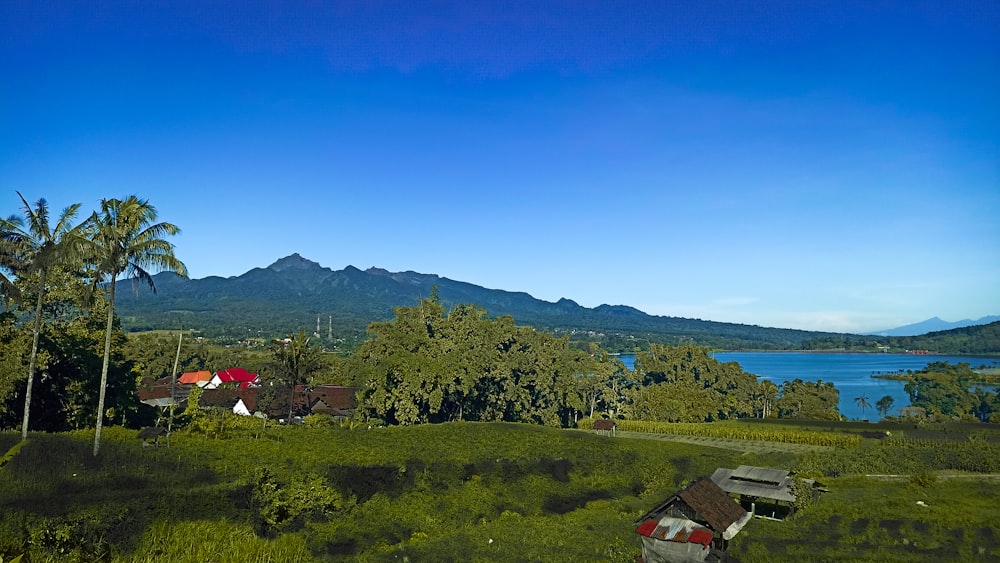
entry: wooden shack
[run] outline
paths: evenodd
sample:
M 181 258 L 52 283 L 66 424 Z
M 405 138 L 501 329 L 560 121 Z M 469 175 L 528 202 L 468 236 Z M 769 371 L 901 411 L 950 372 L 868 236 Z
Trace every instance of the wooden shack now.
M 616 424 L 613 420 L 607 419 L 602 419 L 600 420 L 596 420 L 593 425 L 593 431 L 599 434 L 611 436 L 615 436 Z
M 796 501 L 796 493 L 793 487 L 795 476 L 787 470 L 741 465 L 736 469 L 718 468 L 710 479 L 723 490 L 738 500 L 743 508 L 757 516 L 782 519 L 794 513 Z M 815 500 L 819 493 L 826 490 L 822 485 L 811 479 L 801 479 L 802 482 Z
M 728 546 L 728 541 L 737 535 L 752 516 L 746 511 L 708 477 L 701 477 L 673 495 L 636 520 L 638 527 L 636 531 L 642 538 L 643 560 L 647 563 L 683 562 L 702 562 L 722 559 Z

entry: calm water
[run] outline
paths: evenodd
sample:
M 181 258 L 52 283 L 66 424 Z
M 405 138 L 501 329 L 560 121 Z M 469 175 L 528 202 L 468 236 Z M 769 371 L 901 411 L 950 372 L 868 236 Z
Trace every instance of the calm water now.
M 778 385 L 796 378 L 809 381 L 831 381 L 840 392 L 840 412 L 849 419 L 878 419 L 878 414 L 874 407 L 875 402 L 886 395 L 893 396 L 895 403 L 890 415 L 896 414 L 899 409 L 909 405 L 909 398 L 904 389 L 905 382 L 871 378 L 873 374 L 923 369 L 930 362 L 943 361 L 954 363 L 965 362 L 976 368 L 981 365 L 1000 366 L 1000 359 L 964 356 L 926 356 L 902 354 L 771 352 L 719 352 L 711 355 L 720 362 L 738 362 L 745 371 L 759 376 L 760 380 L 770 380 Z M 863 414 L 853 400 L 864 393 L 872 407 Z M 630 370 L 634 368 L 635 355 L 618 356 Z

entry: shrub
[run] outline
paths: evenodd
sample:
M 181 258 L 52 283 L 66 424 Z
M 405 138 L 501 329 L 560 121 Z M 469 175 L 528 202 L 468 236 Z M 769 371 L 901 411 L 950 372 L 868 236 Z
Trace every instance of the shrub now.
M 311 414 L 304 417 L 304 425 L 309 428 L 319 428 L 324 427 L 329 428 L 341 426 L 332 416 L 324 414 Z
M 328 485 L 323 477 L 313 474 L 308 474 L 294 478 L 288 483 L 280 482 L 266 466 L 258 471 L 251 479 L 250 501 L 259 525 L 260 531 L 267 535 L 296 525 L 300 525 L 307 519 L 327 516 L 343 509 L 345 505 L 340 494 Z
M 916 485 L 923 488 L 927 488 L 932 486 L 936 483 L 937 479 L 936 475 L 933 472 L 925 471 L 912 475 L 911 482 Z

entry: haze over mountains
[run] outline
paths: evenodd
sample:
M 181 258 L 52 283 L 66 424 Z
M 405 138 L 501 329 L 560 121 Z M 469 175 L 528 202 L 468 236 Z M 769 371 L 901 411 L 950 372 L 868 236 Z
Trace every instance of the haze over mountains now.
M 977 320 L 965 319 L 953 322 L 946 321 L 936 317 L 919 322 L 890 329 L 869 333 L 867 334 L 882 336 L 916 336 L 933 332 L 949 330 L 960 328 L 989 324 L 1000 320 L 1000 315 L 984 316 Z
M 255 268 L 239 276 L 224 278 L 215 276 L 186 280 L 168 272 L 155 275 L 156 296 L 147 289 L 119 292 L 116 307 L 125 330 L 192 328 L 207 336 L 234 339 L 280 337 L 303 329 L 329 339 L 360 339 L 371 322 L 393 319 L 395 307 L 416 305 L 420 299 L 430 297 L 435 286 L 446 311 L 459 304 L 476 304 L 492 317 L 510 315 L 517 323 L 560 334 L 584 335 L 621 349 L 654 342 L 692 342 L 725 349 L 800 349 L 815 339 L 844 338 L 842 334 L 775 328 L 672 317 L 649 315 L 632 307 L 621 305 L 586 308 L 565 297 L 554 303 L 540 300 L 526 293 L 491 289 L 430 274 L 411 272 L 391 272 L 374 267 L 363 271 L 350 265 L 336 272 L 295 253 L 264 268 Z

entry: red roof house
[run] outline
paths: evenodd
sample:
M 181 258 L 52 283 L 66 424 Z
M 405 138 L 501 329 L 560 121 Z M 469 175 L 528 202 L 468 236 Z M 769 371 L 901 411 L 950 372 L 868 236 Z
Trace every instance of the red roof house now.
M 206 370 L 201 370 L 203 371 L 188 372 L 181 375 L 177 381 L 182 384 L 196 384 L 200 386 L 203 386 L 209 382 L 213 377 L 211 372 Z
M 219 371 L 212 378 L 209 383 L 204 386 L 207 389 L 214 389 L 223 384 L 235 384 L 235 386 L 246 388 L 259 385 L 259 376 L 248 372 L 242 368 L 237 367 Z

